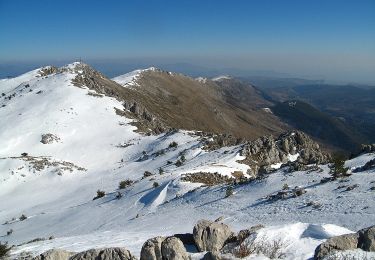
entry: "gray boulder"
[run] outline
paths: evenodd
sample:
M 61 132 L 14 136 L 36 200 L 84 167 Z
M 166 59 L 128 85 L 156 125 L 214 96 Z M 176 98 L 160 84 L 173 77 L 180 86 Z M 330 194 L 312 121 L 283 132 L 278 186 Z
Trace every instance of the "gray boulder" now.
M 359 237 L 358 246 L 358 248 L 361 248 L 362 250 L 374 252 L 375 250 L 375 226 L 371 226 L 371 227 L 363 229 L 357 232 Z
M 162 237 L 158 236 L 160 237 L 155 237 L 147 240 L 143 245 L 141 250 L 140 259 L 141 260 L 161 260 L 162 258 L 162 254 L 161 247 L 162 243 L 165 239 L 165 237 Z
M 359 230 L 357 233 L 343 235 L 330 238 L 323 243 L 318 246 L 315 251 L 315 256 L 314 256 L 316 260 L 322 259 L 326 256 L 335 251 L 348 250 L 361 249 L 367 251 L 375 252 L 375 226 L 370 227 Z
M 127 249 L 119 247 L 114 247 L 112 248 L 92 249 L 78 253 L 72 256 L 69 260 L 135 260 L 137 259 L 133 256 L 131 254 Z
M 220 251 L 220 250 L 228 239 L 230 237 L 234 234 L 233 233 L 228 226 L 222 223 L 213 222 L 206 220 L 201 220 L 194 226 L 193 233 L 195 243 L 198 248 L 199 252 L 206 251 Z
M 65 250 L 59 249 L 51 249 L 31 259 L 36 260 L 69 260 L 70 256 L 71 256 L 74 254 Z
M 189 260 L 190 258 L 187 253 L 187 252 L 181 240 L 175 237 L 168 237 L 163 241 L 161 246 L 162 258 L 164 260 Z
M 315 251 L 314 259 L 318 260 L 322 259 L 326 256 L 336 251 L 347 250 L 352 250 L 357 249 L 358 240 L 358 236 L 357 232 L 352 234 L 347 234 L 330 238 L 326 241 L 318 246 Z

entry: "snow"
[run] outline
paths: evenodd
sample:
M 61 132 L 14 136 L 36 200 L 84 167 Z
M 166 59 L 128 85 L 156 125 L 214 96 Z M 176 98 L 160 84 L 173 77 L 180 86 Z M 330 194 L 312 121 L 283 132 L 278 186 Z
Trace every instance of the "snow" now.
M 219 81 L 229 79 L 231 79 L 231 77 L 227 75 L 222 75 L 212 78 L 212 81 Z
M 234 171 L 248 172 L 249 166 L 239 163 L 244 157 L 240 156 L 241 146 L 226 147 L 213 151 L 203 151 L 204 143 L 190 131 L 180 131 L 153 136 L 145 136 L 135 132 L 130 120 L 115 113 L 114 107 L 122 108 L 121 102 L 109 97 L 95 97 L 87 94 L 89 89 L 74 87 L 70 81 L 75 77 L 74 64 L 70 64 L 67 71 L 45 77 L 37 77 L 37 70 L 13 79 L 0 80 L 0 89 L 6 89 L 7 94 L 16 94 L 10 101 L 0 97 L 0 117 L 5 124 L 0 124 L 0 223 L 11 222 L 0 226 L 0 241 L 7 241 L 11 244 L 21 244 L 36 238 L 56 237 L 55 239 L 25 244 L 15 248 L 11 254 L 28 251 L 35 255 L 51 248 L 62 248 L 74 251 L 80 251 L 94 247 L 115 246 L 124 246 L 138 256 L 143 243 L 150 237 L 180 233 L 192 232 L 194 224 L 200 219 L 214 219 L 224 215 L 224 221 L 236 231 L 258 224 L 266 225 L 260 234 L 268 239 L 283 237 L 291 242 L 286 249 L 287 259 L 304 259 L 312 256 L 316 246 L 330 236 L 347 233 L 372 225 L 375 221 L 375 193 L 370 190 L 375 180 L 375 171 L 354 173 L 343 182 L 337 181 L 321 184 L 320 179 L 329 176 L 329 167 L 321 166 L 324 171 L 285 173 L 282 168 L 271 174 L 266 179 L 234 187 L 234 195 L 225 199 L 226 185 L 209 187 L 181 181 L 182 174 L 198 172 L 216 172 L 230 177 Z M 55 165 L 40 171 L 33 171 L 32 163 L 19 156 L 25 151 L 31 156 L 43 156 L 54 162 L 69 162 L 86 169 L 69 171 Z M 300 186 L 306 189 L 307 193 L 298 197 L 275 201 L 267 201 L 266 196 L 281 190 L 285 182 L 291 187 Z M 371 154 L 361 156 L 347 162 L 347 167 L 358 167 L 375 156 Z M 59 143 L 41 144 L 41 134 L 52 133 L 60 138 Z M 137 181 L 132 186 L 121 190 L 117 189 L 119 182 L 126 179 Z M 174 165 L 183 153 L 187 161 L 180 167 Z M 98 189 L 107 192 L 105 197 L 93 200 Z M 359 184 L 358 188 L 348 191 L 338 186 Z M 311 201 L 319 202 L 322 207 L 316 208 L 305 205 Z M 300 154 L 288 155 L 290 161 L 296 160 Z M 150 177 L 142 178 L 145 170 L 154 174 Z M 168 148 L 172 141 L 178 142 L 177 148 Z M 22 213 L 29 217 L 23 221 L 17 220 Z M 11 236 L 1 236 L 11 229 L 15 230 Z M 162 149 L 166 152 L 158 156 L 154 154 Z M 117 192 L 121 192 L 122 198 L 116 199 Z M 31 92 L 23 87 L 29 83 Z M 159 186 L 154 189 L 153 182 L 158 182 Z M 165 173 L 158 174 L 161 167 Z M 118 144 L 130 144 L 125 147 Z
M 198 77 L 196 78 L 195 79 L 195 80 L 202 83 L 206 83 L 208 79 L 203 77 Z
M 112 80 L 125 87 L 129 87 L 137 85 L 136 81 L 140 78 L 143 72 L 152 71 L 157 71 L 158 69 L 154 67 L 152 67 L 145 69 L 141 69 L 135 70 L 131 72 L 118 76 L 112 79 Z
M 287 156 L 289 161 L 292 162 L 296 161 L 298 159 L 299 155 L 299 153 L 297 153 L 293 155 L 289 154 Z

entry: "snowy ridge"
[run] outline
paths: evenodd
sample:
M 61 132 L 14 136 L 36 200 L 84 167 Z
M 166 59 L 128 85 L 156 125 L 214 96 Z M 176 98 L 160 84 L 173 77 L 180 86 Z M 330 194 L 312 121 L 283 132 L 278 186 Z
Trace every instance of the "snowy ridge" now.
M 136 80 L 140 78 L 143 72 L 152 71 L 158 71 L 160 70 L 154 67 L 152 67 L 145 69 L 141 69 L 135 70 L 131 72 L 125 74 L 112 78 L 112 80 L 125 87 L 137 86 Z
M 212 81 L 219 81 L 223 80 L 232 79 L 232 77 L 228 75 L 222 75 L 212 78 Z
M 117 115 L 114 108 L 123 108 L 122 103 L 112 98 L 92 95 L 91 89 L 74 87 L 72 81 L 79 72 L 77 68 L 78 62 L 66 66 L 57 73 L 40 78 L 38 70 L 24 74 L 19 77 L 0 81 L 0 92 L 6 92 L 5 97 L 0 97 L 0 118 L 7 124 L 0 124 L 0 224 L 0 240 L 19 245 L 34 239 L 54 236 L 55 239 L 24 244 L 15 248 L 12 254 L 28 251 L 35 255 L 51 248 L 62 248 L 74 251 L 80 251 L 95 247 L 124 246 L 138 256 L 142 245 L 150 237 L 190 232 L 198 219 L 215 219 L 224 215 L 224 221 L 236 231 L 258 224 L 267 226 L 260 231 L 259 239 L 263 236 L 271 239 L 282 237 L 289 241 L 285 251 L 287 259 L 307 259 L 312 256 L 316 246 L 329 237 L 354 231 L 375 223 L 375 194 L 371 189 L 375 184 L 374 170 L 355 173 L 343 181 L 320 183 L 321 179 L 330 176 L 328 166 L 322 165 L 319 170 L 288 173 L 282 168 L 269 175 L 266 179 L 252 182 L 234 187 L 234 195 L 226 198 L 226 185 L 207 186 L 202 184 L 182 181 L 181 177 L 187 174 L 203 172 L 216 173 L 233 178 L 232 173 L 241 172 L 246 176 L 249 166 L 241 163 L 244 157 L 240 156 L 241 145 L 221 148 L 213 151 L 203 150 L 205 142 L 192 131 L 176 131 L 154 136 L 146 136 L 136 132 L 131 119 Z M 289 188 L 302 187 L 308 192 L 302 196 L 272 201 L 267 198 L 283 189 L 285 183 Z M 375 154 L 366 154 L 345 162 L 349 168 L 357 168 L 374 158 Z M 143 70 L 139 70 L 131 75 L 122 75 L 125 86 L 131 86 Z M 41 143 L 43 134 L 53 134 L 56 138 L 52 143 Z M 119 190 L 119 183 L 124 180 L 132 180 L 134 184 Z M 106 192 L 104 197 L 93 200 L 98 189 Z M 290 161 L 298 160 L 299 153 L 287 156 Z M 29 217 L 22 221 L 18 218 L 23 214 Z M 346 191 L 347 187 L 358 185 L 354 189 Z M 10 236 L 5 235 L 11 228 L 13 232 Z M 198 255 L 192 253 L 193 259 L 199 259 Z M 144 175 L 147 170 L 152 176 Z M 122 197 L 117 199 L 119 191 Z M 182 165 L 175 164 L 180 160 Z

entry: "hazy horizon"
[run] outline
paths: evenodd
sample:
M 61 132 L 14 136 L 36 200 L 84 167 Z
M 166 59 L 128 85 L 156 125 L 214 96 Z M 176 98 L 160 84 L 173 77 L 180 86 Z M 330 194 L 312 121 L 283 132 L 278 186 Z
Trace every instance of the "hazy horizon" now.
M 194 1 L 139 1 L 129 2 L 78 1 L 44 2 L 16 0 L 12 1 L 0 0 L 0 31 L 4 37 L 0 43 L 0 60 L 1 76 L 13 76 L 15 72 L 20 73 L 29 67 L 45 65 L 59 65 L 82 58 L 86 62 L 104 68 L 105 72 L 126 73 L 128 69 L 152 65 L 171 68 L 173 64 L 186 64 L 196 68 L 201 67 L 203 76 L 209 70 L 229 73 L 235 71 L 264 74 L 313 79 L 344 83 L 375 84 L 375 1 L 369 1 Z

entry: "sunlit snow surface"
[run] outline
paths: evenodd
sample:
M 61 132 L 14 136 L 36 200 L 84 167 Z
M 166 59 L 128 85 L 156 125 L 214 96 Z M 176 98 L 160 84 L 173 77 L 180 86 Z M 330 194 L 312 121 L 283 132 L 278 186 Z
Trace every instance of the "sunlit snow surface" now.
M 229 176 L 235 171 L 246 172 L 249 167 L 238 162 L 243 158 L 239 155 L 240 147 L 227 147 L 209 152 L 202 150 L 202 142 L 191 132 L 183 131 L 155 136 L 144 136 L 133 131 L 135 127 L 130 125 L 131 120 L 115 114 L 114 107 L 122 109 L 122 103 L 112 98 L 87 95 L 89 89 L 77 88 L 70 83 L 74 75 L 75 64 L 70 64 L 69 71 L 40 78 L 37 70 L 23 75 L 18 78 L 0 80 L 0 91 L 7 96 L 15 94 L 11 100 L 0 99 L 0 137 L 0 223 L 11 222 L 6 225 L 0 225 L 0 241 L 7 241 L 11 244 L 20 244 L 36 238 L 56 238 L 16 247 L 13 254 L 26 250 L 36 254 L 55 247 L 78 251 L 94 247 L 113 246 L 124 246 L 137 256 L 145 239 L 155 236 L 191 232 L 196 221 L 203 218 L 212 220 L 224 215 L 224 221 L 236 231 L 258 224 L 267 225 L 260 233 L 270 238 L 281 236 L 288 238 L 287 259 L 305 259 L 312 256 L 316 246 L 330 236 L 346 233 L 375 224 L 374 193 L 370 189 L 375 183 L 374 171 L 355 173 L 343 183 L 338 181 L 320 184 L 320 180 L 328 175 L 329 167 L 323 166 L 324 172 L 296 172 L 287 174 L 281 169 L 263 180 L 235 187 L 233 196 L 225 198 L 226 186 L 203 187 L 199 184 L 180 181 L 181 174 L 197 172 L 216 172 Z M 30 163 L 18 158 L 22 152 L 32 156 L 49 156 L 50 160 L 71 162 L 88 170 L 63 171 L 62 175 L 56 174 L 56 166 L 39 171 L 29 170 Z M 306 188 L 307 193 L 299 197 L 271 202 L 266 200 L 266 196 L 280 191 L 285 182 L 291 187 L 301 186 Z M 129 188 L 120 191 L 124 197 L 116 199 L 119 181 L 129 178 L 137 182 Z M 375 157 L 372 153 L 347 162 L 349 167 L 355 168 Z M 51 144 L 41 144 L 41 134 L 53 133 L 61 139 Z M 183 152 L 187 161 L 179 168 L 174 165 Z M 104 197 L 93 201 L 98 189 L 103 190 L 108 194 Z M 358 188 L 348 191 L 338 186 L 359 184 Z M 311 201 L 320 202 L 321 208 L 315 208 L 305 205 Z M 144 171 L 150 171 L 156 175 L 142 179 Z M 167 148 L 172 141 L 178 142 L 178 148 Z M 159 156 L 152 155 L 164 148 L 166 152 Z M 25 214 L 29 218 L 19 222 L 20 215 Z M 15 230 L 10 236 L 4 236 L 9 229 Z M 159 168 L 163 168 L 165 174 L 159 175 Z M 289 160 L 298 159 L 296 155 L 290 156 Z M 153 182 L 158 182 L 159 186 L 154 189 Z

